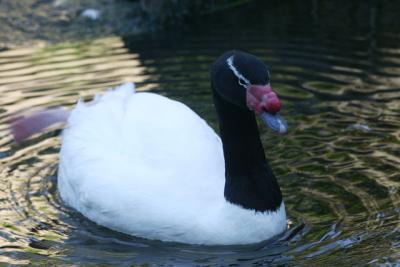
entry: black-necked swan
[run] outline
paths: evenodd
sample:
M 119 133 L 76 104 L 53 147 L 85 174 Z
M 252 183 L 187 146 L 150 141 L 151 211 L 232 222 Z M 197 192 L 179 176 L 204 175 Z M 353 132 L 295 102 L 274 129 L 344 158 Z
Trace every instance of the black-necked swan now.
M 278 112 L 281 106 L 280 101 L 270 85 L 269 72 L 265 64 L 253 55 L 239 51 L 229 51 L 216 60 L 211 69 L 211 85 L 220 127 L 221 140 L 208 124 L 184 104 L 153 93 L 135 92 L 133 83 L 127 83 L 96 97 L 91 103 L 79 102 L 67 117 L 62 111 L 43 112 L 24 121 L 14 122 L 13 131 L 17 139 L 27 135 L 25 126 L 33 121 L 39 122 L 34 131 L 53 122 L 65 119 L 67 125 L 63 131 L 58 178 L 58 188 L 62 200 L 91 220 L 102 226 L 131 235 L 151 239 L 196 244 L 219 245 L 255 243 L 268 239 L 286 230 L 286 214 L 281 192 L 275 176 L 267 162 L 259 135 L 255 114 L 259 115 L 275 132 L 284 133 L 287 129 L 286 123 Z

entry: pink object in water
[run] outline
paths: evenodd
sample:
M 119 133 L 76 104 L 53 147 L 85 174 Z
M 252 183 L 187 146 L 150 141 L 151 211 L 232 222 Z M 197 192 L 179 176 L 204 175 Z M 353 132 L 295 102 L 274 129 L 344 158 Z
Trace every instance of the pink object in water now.
M 67 122 L 69 115 L 69 111 L 62 108 L 55 109 L 50 109 L 33 112 L 32 114 L 19 116 L 12 118 L 11 121 L 10 129 L 15 141 L 18 143 L 20 143 L 35 134 L 42 132 L 46 128 L 56 123 L 63 123 Z

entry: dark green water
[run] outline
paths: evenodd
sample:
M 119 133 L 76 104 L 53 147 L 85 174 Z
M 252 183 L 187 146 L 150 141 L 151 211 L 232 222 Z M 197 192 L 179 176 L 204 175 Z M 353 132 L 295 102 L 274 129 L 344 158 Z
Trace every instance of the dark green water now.
M 266 1 L 243 6 L 228 12 L 215 14 L 208 20 L 198 24 L 192 32 L 180 34 L 170 32 L 156 36 L 134 37 L 114 36 L 89 42 L 16 49 L 0 52 L 0 265 L 46 265 L 101 264 L 128 266 L 147 263 L 151 266 L 245 266 L 283 265 L 296 266 L 394 266 L 400 262 L 400 171 L 400 24 L 397 19 L 400 9 L 400 4 L 390 1 L 383 3 L 375 1 L 339 1 L 331 4 L 318 1 L 295 1 L 290 4 L 277 1 Z M 126 81 L 135 81 L 139 90 L 150 90 L 184 102 L 206 119 L 213 127 L 217 127 L 209 85 L 209 65 L 221 53 L 234 47 L 254 53 L 268 63 L 272 72 L 272 85 L 283 100 L 285 115 L 290 126 L 290 132 L 283 137 L 273 135 L 261 126 L 262 137 L 267 155 L 282 187 L 288 214 L 289 230 L 277 239 L 254 245 L 208 247 L 150 241 L 120 234 L 98 226 L 66 207 L 58 197 L 56 187 L 60 127 L 56 127 L 20 145 L 14 145 L 7 128 L 7 122 L 13 112 L 23 109 L 63 105 L 72 107 L 79 97 L 89 99 L 97 92 Z

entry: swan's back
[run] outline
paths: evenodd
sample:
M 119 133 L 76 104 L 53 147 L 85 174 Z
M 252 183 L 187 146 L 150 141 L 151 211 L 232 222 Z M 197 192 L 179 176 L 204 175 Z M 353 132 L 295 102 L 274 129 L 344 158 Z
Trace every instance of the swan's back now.
M 78 103 L 68 121 L 68 125 L 63 134 L 59 174 L 59 188 L 62 199 L 68 204 L 99 224 L 130 234 L 160 238 L 167 227 L 169 236 L 173 230 L 178 235 L 196 226 L 196 222 L 201 222 L 206 214 L 206 209 L 216 203 L 223 203 L 224 171 L 224 162 L 221 141 L 212 129 L 196 114 L 183 104 L 153 93 L 134 93 L 133 84 L 127 84 L 108 92 L 89 103 Z

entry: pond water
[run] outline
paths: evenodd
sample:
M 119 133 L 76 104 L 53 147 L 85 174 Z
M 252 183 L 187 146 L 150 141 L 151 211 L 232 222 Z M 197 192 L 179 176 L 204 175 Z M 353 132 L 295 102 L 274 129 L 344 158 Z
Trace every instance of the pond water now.
M 0 264 L 21 265 L 25 264 L 70 265 L 75 263 L 131 266 L 135 265 L 190 266 L 263 266 L 268 265 L 325 266 L 394 265 L 400 261 L 400 164 L 400 24 L 397 19 L 400 7 L 389 1 L 385 4 L 374 1 L 337 1 L 333 4 L 315 1 L 291 1 L 290 5 L 281 1 L 255 2 L 227 12 L 217 13 L 185 33 L 167 33 L 154 36 L 112 36 L 87 42 L 5 50 L 0 55 Z M 117 233 L 96 225 L 62 203 L 56 191 L 61 126 L 54 127 L 20 145 L 14 144 L 8 130 L 8 121 L 13 113 L 24 109 L 57 106 L 73 107 L 79 97 L 89 99 L 106 88 L 128 81 L 135 81 L 139 90 L 156 92 L 184 102 L 208 121 L 212 127 L 217 128 L 209 83 L 209 65 L 221 53 L 234 47 L 254 53 L 268 63 L 272 72 L 272 84 L 283 100 L 283 112 L 290 126 L 290 132 L 283 137 L 274 135 L 264 127 L 260 127 L 266 153 L 282 188 L 288 214 L 289 229 L 284 235 L 263 243 L 245 246 L 196 246 L 145 240 Z

